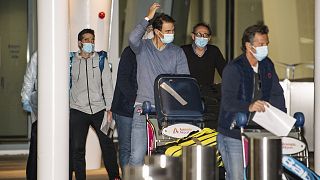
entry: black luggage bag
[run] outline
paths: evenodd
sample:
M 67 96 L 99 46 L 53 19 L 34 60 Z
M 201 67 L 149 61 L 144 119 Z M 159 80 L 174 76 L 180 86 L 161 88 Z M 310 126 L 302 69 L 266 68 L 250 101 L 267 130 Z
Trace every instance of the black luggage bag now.
M 203 122 L 203 104 L 201 98 L 199 86 L 195 78 L 193 78 L 189 75 L 181 75 L 165 74 L 161 74 L 155 79 L 154 88 L 155 102 L 157 114 L 157 118 L 160 125 L 162 125 L 164 121 L 169 124 L 182 123 L 186 123 L 197 124 Z

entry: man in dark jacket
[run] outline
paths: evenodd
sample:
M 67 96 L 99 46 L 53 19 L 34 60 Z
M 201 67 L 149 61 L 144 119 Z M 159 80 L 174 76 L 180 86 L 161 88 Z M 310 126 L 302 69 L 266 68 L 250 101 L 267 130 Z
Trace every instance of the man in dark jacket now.
M 254 25 L 247 28 L 244 32 L 242 39 L 242 49 L 244 53 L 229 63 L 224 69 L 222 79 L 222 99 L 220 111 L 218 129 L 219 133 L 218 138 L 218 148 L 222 156 L 226 171 L 226 176 L 228 180 L 243 179 L 243 165 L 242 148 L 240 130 L 234 127 L 235 114 L 238 112 L 243 112 L 248 114 L 249 120 L 251 120 L 255 112 L 264 112 L 267 107 L 267 102 L 281 110 L 286 112 L 285 102 L 282 88 L 281 87 L 271 59 L 267 57 L 268 53 L 268 46 L 269 42 L 268 35 L 268 27 L 264 25 Z
M 119 155 L 120 165 L 123 173 L 124 171 L 124 167 L 128 164 L 130 156 L 131 150 L 131 137 L 132 121 L 134 106 L 137 90 L 137 81 L 136 77 L 137 71 L 137 66 L 136 57 L 134 53 L 130 47 L 126 47 L 122 53 L 119 64 L 117 76 L 117 80 L 111 109 L 112 113 L 117 125 L 118 138 L 119 142 Z

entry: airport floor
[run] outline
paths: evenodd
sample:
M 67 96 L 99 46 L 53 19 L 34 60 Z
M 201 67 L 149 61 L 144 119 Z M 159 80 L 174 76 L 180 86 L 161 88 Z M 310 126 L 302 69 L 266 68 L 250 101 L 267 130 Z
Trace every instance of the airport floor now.
M 0 180 L 25 180 L 25 169 L 27 157 L 27 155 L 3 155 L 1 156 L 0 157 Z M 103 166 L 99 169 L 93 170 L 88 170 L 87 173 L 87 180 L 108 180 L 107 174 L 106 171 Z
M 27 155 L 1 155 L 0 158 L 0 180 L 25 180 L 25 169 L 27 157 Z M 87 180 L 108 180 L 107 173 L 102 164 L 101 168 L 100 169 L 92 170 L 88 170 L 87 173 Z M 310 153 L 310 161 L 311 169 L 314 169 L 314 163 L 313 159 L 314 155 L 313 153 Z

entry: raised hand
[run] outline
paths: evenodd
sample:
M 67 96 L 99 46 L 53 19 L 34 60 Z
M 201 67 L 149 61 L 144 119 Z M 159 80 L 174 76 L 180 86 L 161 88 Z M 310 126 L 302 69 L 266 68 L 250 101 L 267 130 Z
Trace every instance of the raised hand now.
M 149 11 L 147 15 L 148 18 L 151 19 L 154 17 L 156 10 L 160 8 L 160 4 L 158 3 L 154 3 L 150 6 Z

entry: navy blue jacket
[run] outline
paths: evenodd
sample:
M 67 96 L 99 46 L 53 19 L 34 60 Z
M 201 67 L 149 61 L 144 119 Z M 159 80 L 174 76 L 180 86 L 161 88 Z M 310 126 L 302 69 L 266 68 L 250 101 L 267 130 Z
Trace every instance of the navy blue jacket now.
M 225 68 L 223 72 L 222 81 L 222 85 L 221 89 L 222 97 L 219 117 L 218 130 L 221 133 L 229 137 L 240 139 L 240 129 L 230 129 L 230 127 L 235 118 L 235 114 L 238 112 L 243 112 L 249 114 L 249 105 L 253 102 L 254 84 L 254 72 L 245 54 L 243 54 L 238 57 L 230 62 Z M 279 79 L 275 71 L 274 66 L 271 60 L 267 57 L 262 61 L 258 62 L 259 64 L 258 71 L 260 79 L 261 84 L 262 98 L 260 99 L 268 102 L 272 105 L 285 112 L 286 112 L 285 101 L 282 88 L 279 82 Z
M 136 57 L 134 53 L 131 49 L 130 47 L 126 47 L 122 52 L 118 68 L 117 78 L 113 99 L 111 109 L 112 112 L 122 116 L 131 117 L 133 116 L 134 105 L 136 97 L 137 91 L 137 77 L 136 79 L 137 71 L 137 64 Z

